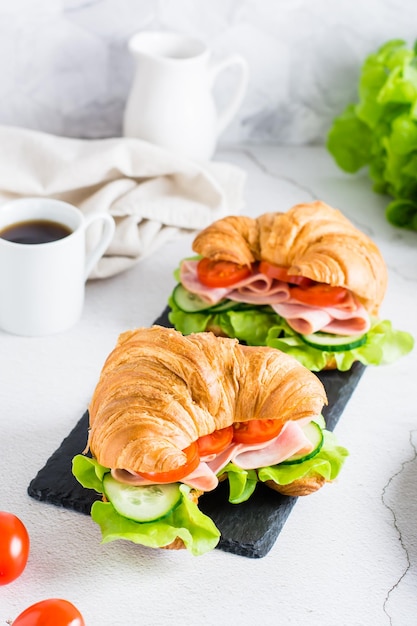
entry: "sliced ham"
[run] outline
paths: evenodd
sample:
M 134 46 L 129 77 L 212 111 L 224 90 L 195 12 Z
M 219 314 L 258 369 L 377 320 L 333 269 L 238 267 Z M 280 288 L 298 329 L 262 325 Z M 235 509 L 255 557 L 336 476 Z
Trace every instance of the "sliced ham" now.
M 207 463 L 200 462 L 199 466 L 190 474 L 180 481 L 190 486 L 205 492 L 210 491 L 216 488 L 218 484 L 217 476 L 213 472 Z
M 189 291 L 198 295 L 213 306 L 225 298 L 238 302 L 259 305 L 270 305 L 276 313 L 285 319 L 293 330 L 301 334 L 310 334 L 320 331 L 336 334 L 347 335 L 364 334 L 369 330 L 371 323 L 369 314 L 350 291 L 347 298 L 338 307 L 316 307 L 302 303 L 291 297 L 289 287 L 287 283 L 267 277 L 259 272 L 255 272 L 248 277 L 228 288 L 210 288 L 203 285 L 198 279 L 197 270 L 198 261 L 184 260 L 181 265 L 181 282 Z
M 257 444 L 232 443 L 228 448 L 219 454 L 204 458 L 193 472 L 181 479 L 181 482 L 204 492 L 211 491 L 217 487 L 218 483 L 217 474 L 231 461 L 238 466 L 246 470 L 259 468 L 280 463 L 296 453 L 307 453 L 312 450 L 312 445 L 301 428 L 306 423 L 306 419 L 298 422 L 290 421 L 286 422 L 279 434 L 270 441 Z M 153 481 L 145 478 L 134 472 L 122 469 L 112 469 L 111 474 L 117 481 L 134 486 L 145 486 L 157 484 Z
M 314 307 L 299 303 L 293 299 L 288 302 L 275 304 L 271 305 L 274 310 L 288 322 L 292 329 L 301 334 L 310 334 L 319 331 L 337 334 L 349 335 L 362 334 L 368 331 L 370 327 L 370 316 L 361 304 L 357 303 L 355 311 L 344 310 L 338 307 Z
M 286 301 L 289 297 L 289 289 L 287 283 L 280 281 L 274 281 L 268 291 L 257 291 L 257 286 L 255 282 L 241 287 L 230 292 L 227 297 L 233 301 L 259 305 L 269 305 Z
M 198 261 L 186 260 L 181 263 L 180 276 L 182 285 L 189 291 L 197 295 L 205 301 L 213 305 L 216 304 L 225 298 L 240 302 L 252 303 L 260 305 L 272 302 L 282 302 L 288 299 L 289 295 L 288 283 L 272 279 L 259 272 L 255 272 L 246 278 L 235 283 L 232 287 L 224 288 L 211 288 L 204 285 L 198 280 L 197 269 Z
M 265 447 L 246 446 L 239 443 L 232 458 L 233 463 L 242 468 L 247 470 L 274 465 L 280 463 L 296 453 L 308 453 L 313 449 L 313 445 L 296 422 L 288 421 L 284 426 L 279 435 L 275 438 Z
M 323 309 L 295 303 L 284 302 L 286 303 L 283 303 L 271 305 L 275 312 L 286 320 L 293 330 L 301 334 L 310 334 L 319 330 L 330 323 L 332 317 Z
M 305 435 L 300 425 L 296 422 L 292 421 L 288 421 L 276 437 L 266 442 L 255 444 L 234 443 L 216 457 L 216 459 L 208 463 L 211 470 L 217 474 L 230 462 L 232 462 L 243 469 L 255 469 L 280 463 L 296 453 L 307 453 L 311 451 L 313 446 L 310 441 Z
M 203 491 L 210 491 L 216 488 L 218 484 L 218 480 L 215 474 L 210 468 L 207 463 L 200 461 L 198 467 L 191 473 L 182 479 L 181 482 L 188 485 L 193 488 Z M 144 486 L 156 484 L 155 481 L 147 479 L 134 472 L 122 469 L 114 469 L 110 471 L 112 475 L 117 481 L 135 486 Z

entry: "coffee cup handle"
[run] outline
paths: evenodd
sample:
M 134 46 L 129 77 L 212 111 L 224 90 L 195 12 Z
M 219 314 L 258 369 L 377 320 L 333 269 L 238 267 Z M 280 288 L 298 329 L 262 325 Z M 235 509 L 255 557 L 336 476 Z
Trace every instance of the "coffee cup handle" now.
M 91 251 L 87 255 L 85 263 L 85 280 L 87 280 L 92 269 L 105 252 L 113 237 L 115 230 L 115 223 L 110 214 L 102 213 L 98 214 L 93 214 L 85 218 L 84 224 L 84 228 L 86 231 L 93 222 L 101 221 L 103 225 L 103 229 L 99 240 Z
M 231 121 L 238 109 L 246 93 L 249 79 L 249 67 L 247 62 L 241 55 L 232 55 L 220 61 L 212 66 L 211 71 L 211 81 L 213 85 L 219 74 L 226 69 L 236 66 L 240 71 L 240 77 L 237 85 L 228 105 L 227 105 L 218 113 L 217 128 L 217 136 L 219 136 Z

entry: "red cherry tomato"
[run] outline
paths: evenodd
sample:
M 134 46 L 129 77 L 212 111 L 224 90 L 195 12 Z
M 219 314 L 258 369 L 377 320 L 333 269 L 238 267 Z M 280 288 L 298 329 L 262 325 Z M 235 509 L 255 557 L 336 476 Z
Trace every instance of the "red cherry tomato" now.
M 156 483 L 171 483 L 179 481 L 196 469 L 200 461 L 196 441 L 190 445 L 190 446 L 183 450 L 187 457 L 186 463 L 180 467 L 170 471 L 159 473 L 153 472 L 149 473 L 137 472 L 141 476 Z
M 234 425 L 234 436 L 233 438 L 236 443 L 245 443 L 249 444 L 256 443 L 261 443 L 269 440 L 278 435 L 281 430 L 283 425 L 280 420 L 266 419 L 261 419 L 257 420 L 251 420 L 244 422 L 236 422 Z
M 328 285 L 319 283 L 305 289 L 298 287 L 294 287 L 290 289 L 290 296 L 302 303 L 313 306 L 324 307 L 330 307 L 342 304 L 349 297 L 349 293 L 346 288 Z
M 249 276 L 252 271 L 250 267 L 244 265 L 240 265 L 232 262 L 219 260 L 217 261 L 207 258 L 202 258 L 197 265 L 197 274 L 201 283 L 208 287 L 214 288 L 231 286 Z
M 313 284 L 315 282 L 309 278 L 303 276 L 299 276 L 293 275 L 288 274 L 287 268 L 269 263 L 265 261 L 261 261 L 259 264 L 259 272 L 269 277 L 270 278 L 274 278 L 292 284 L 296 284 L 302 287 L 307 287 Z
M 217 454 L 224 450 L 232 442 L 233 436 L 233 425 L 225 428 L 217 430 L 210 434 L 201 437 L 197 440 L 197 444 L 200 457 L 207 456 L 213 454 Z
M 30 543 L 28 532 L 22 521 L 12 513 L 1 511 L 0 514 L 0 585 L 5 585 L 13 581 L 20 576 L 25 568 L 28 559 Z
M 85 626 L 84 620 L 81 614 L 75 606 L 70 602 L 66 600 L 56 598 L 43 600 L 29 607 L 25 610 L 12 622 L 12 626 Z

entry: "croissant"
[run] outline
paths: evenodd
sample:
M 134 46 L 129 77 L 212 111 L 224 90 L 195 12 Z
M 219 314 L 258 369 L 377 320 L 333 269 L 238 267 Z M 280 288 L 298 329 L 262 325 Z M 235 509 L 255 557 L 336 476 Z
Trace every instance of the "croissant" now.
M 220 533 L 213 521 L 198 508 L 199 497 L 206 491 L 213 491 L 220 481 L 229 478 L 230 488 L 229 500 L 237 504 L 249 498 L 258 480 L 283 494 L 295 496 L 312 493 L 336 477 L 347 451 L 339 446 L 337 453 L 326 444 L 326 434 L 316 420 L 327 401 L 325 390 L 320 380 L 294 358 L 273 348 L 244 346 L 234 339 L 218 337 L 209 332 L 184 335 L 174 329 L 156 326 L 123 332 L 105 362 L 89 406 L 90 425 L 88 443 L 92 458 L 77 454 L 73 462 L 73 473 L 82 485 L 102 494 L 102 501 L 93 502 L 91 517 L 100 525 L 104 542 L 122 538 L 151 547 L 175 550 L 187 548 L 194 554 L 201 554 L 217 545 Z M 232 487 L 231 473 L 240 472 L 239 487 Z M 309 462 L 317 454 L 317 465 Z
M 371 315 L 377 315 L 387 288 L 387 270 L 379 249 L 369 237 L 359 230 L 339 211 L 320 201 L 298 204 L 285 213 L 266 213 L 257 218 L 241 217 L 227 217 L 213 223 L 197 235 L 193 243 L 193 250 L 202 256 L 217 260 L 228 260 L 244 266 L 260 260 L 287 268 L 288 274 L 306 277 L 318 282 L 347 288 L 354 293 Z
M 319 379 L 290 356 L 272 348 L 243 346 L 236 340 L 217 337 L 211 333 L 198 333 L 185 336 L 173 329 L 155 326 L 124 332 L 105 363 L 89 407 L 90 420 L 89 441 L 90 451 L 101 465 L 115 469 L 127 469 L 133 472 L 166 472 L 182 466 L 186 460 L 183 450 L 199 438 L 237 422 L 243 422 L 254 419 L 275 419 L 284 423 L 289 420 L 309 419 L 320 414 L 323 406 L 327 401 L 324 388 Z

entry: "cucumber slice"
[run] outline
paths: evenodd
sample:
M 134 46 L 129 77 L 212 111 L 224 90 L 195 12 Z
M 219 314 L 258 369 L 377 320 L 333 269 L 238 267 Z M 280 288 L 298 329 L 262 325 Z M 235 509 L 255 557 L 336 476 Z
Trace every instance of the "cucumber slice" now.
M 178 284 L 175 288 L 172 294 L 173 299 L 178 308 L 187 313 L 192 313 L 206 310 L 211 308 L 211 305 L 202 299 L 196 294 L 189 292 L 182 284 Z
M 187 313 L 191 313 L 207 311 L 215 313 L 228 310 L 237 307 L 237 303 L 231 300 L 225 299 L 213 305 L 205 301 L 196 294 L 189 292 L 182 284 L 178 284 L 175 288 L 172 294 L 173 299 L 178 308 Z
M 140 522 L 146 522 L 155 521 L 168 515 L 179 503 L 181 499 L 181 494 L 178 483 L 172 483 L 144 486 L 137 486 L 125 484 L 115 480 L 109 472 L 103 478 L 104 494 L 113 505 L 117 512 L 124 517 Z
M 303 462 L 316 456 L 321 449 L 323 445 L 324 440 L 324 436 L 321 428 L 316 422 L 312 421 L 304 426 L 302 430 L 308 439 L 310 440 L 314 447 L 309 453 L 305 454 L 295 454 L 279 464 L 284 465 L 298 464 Z
M 333 352 L 347 351 L 361 346 L 367 342 L 367 334 L 346 336 L 327 333 L 318 332 L 307 335 L 300 335 L 301 339 L 307 344 L 311 346 L 324 351 Z
M 215 313 L 237 308 L 237 303 L 232 300 L 226 299 L 221 301 L 217 304 L 212 306 L 209 310 L 211 312 Z

